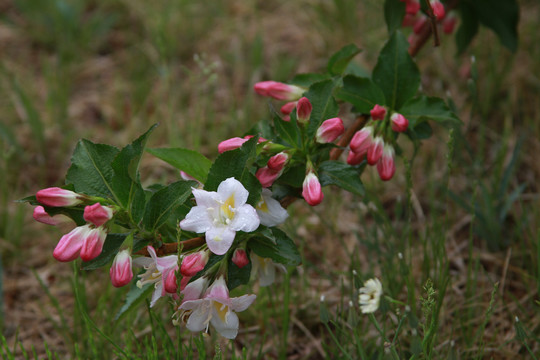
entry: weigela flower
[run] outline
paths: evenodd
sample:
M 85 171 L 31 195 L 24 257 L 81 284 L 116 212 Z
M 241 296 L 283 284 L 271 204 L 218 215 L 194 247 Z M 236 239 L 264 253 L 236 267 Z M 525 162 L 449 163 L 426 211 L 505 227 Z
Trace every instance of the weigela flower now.
M 408 121 L 404 116 L 398 113 L 394 113 L 391 117 L 391 127 L 393 131 L 398 132 L 403 132 L 407 130 L 409 122 Z
M 209 257 L 208 251 L 203 250 L 198 252 L 185 256 L 182 262 L 180 269 L 181 274 L 185 277 L 191 277 L 195 275 L 200 271 L 204 269 L 208 261 Z
M 285 84 L 280 82 L 270 81 L 262 81 L 264 82 L 259 82 L 254 85 L 254 89 L 257 94 L 264 96 L 271 97 L 278 100 L 291 101 L 295 101 L 299 99 L 302 95 L 305 89 L 294 85 Z
M 416 15 L 420 9 L 421 7 L 420 2 L 416 0 L 410 0 L 406 2 L 406 14 L 411 15 Z
M 297 121 L 301 124 L 305 124 L 309 121 L 311 113 L 313 108 L 311 103 L 308 98 L 304 97 L 300 98 L 302 99 L 299 99 L 296 107 L 297 111 Z
M 65 262 L 74 260 L 80 256 L 83 261 L 88 261 L 93 259 L 101 253 L 105 239 L 107 235 L 106 229 L 102 227 L 95 227 L 92 225 L 89 224 L 77 227 L 67 234 L 62 236 L 53 253 L 54 258 L 60 261 Z
M 234 252 L 231 260 L 237 267 L 242 268 L 250 263 L 248 258 L 245 250 L 240 248 L 237 248 Z
M 386 114 L 386 110 L 384 107 L 377 104 L 376 104 L 372 110 L 370 110 L 370 114 L 372 119 L 375 120 L 383 120 Z
M 325 120 L 317 130 L 316 137 L 316 141 L 320 143 L 329 143 L 334 141 L 338 137 L 344 133 L 344 128 L 343 121 L 339 118 L 333 118 L 331 119 Z
M 162 257 L 157 257 L 155 250 L 152 246 L 147 246 L 147 250 L 151 257 L 139 257 L 133 260 L 133 264 L 142 267 L 146 270 L 144 274 L 139 275 L 140 279 L 137 283 L 137 287 L 141 288 L 147 284 L 154 284 L 155 289 L 152 296 L 150 306 L 153 307 L 159 298 L 168 294 L 164 285 L 171 271 L 174 273 L 178 268 L 178 255 L 170 255 Z
M 386 144 L 383 149 L 383 153 L 377 164 L 377 170 L 382 181 L 386 181 L 390 180 L 393 176 L 395 172 L 394 149 L 392 145 Z
M 263 258 L 257 255 L 252 251 L 250 255 L 252 265 L 251 276 L 252 279 L 259 279 L 259 285 L 264 287 L 272 284 L 275 280 L 276 269 L 278 269 L 285 272 L 286 271 L 285 267 L 281 264 L 274 263 L 270 258 Z
M 377 278 L 367 280 L 364 284 L 364 287 L 359 289 L 359 303 L 362 313 L 373 313 L 378 309 L 382 292 L 382 286 L 380 282 Z
M 218 186 L 217 192 L 193 189 L 193 194 L 197 203 L 180 223 L 180 227 L 185 230 L 200 233 L 205 233 L 206 240 L 209 250 L 218 255 L 225 254 L 232 244 L 237 231 L 251 232 L 257 229 L 260 223 L 259 218 L 254 208 L 250 205 L 246 204 L 249 194 L 242 184 L 237 180 L 233 178 L 228 178 Z
M 451 34 L 454 30 L 457 22 L 457 18 L 454 12 L 450 12 L 444 19 L 442 23 L 443 32 L 446 34 Z
M 113 286 L 117 287 L 121 287 L 127 285 L 131 281 L 133 277 L 132 266 L 132 260 L 130 252 L 128 249 L 118 252 L 114 259 L 113 263 L 110 269 L 110 276 Z
M 207 329 L 210 324 L 224 337 L 229 339 L 233 339 L 237 336 L 239 325 L 239 321 L 236 312 L 240 312 L 245 310 L 256 300 L 256 295 L 245 295 L 235 298 L 229 298 L 229 291 L 222 275 L 207 289 L 203 298 L 194 300 L 184 300 L 178 310 L 184 310 L 182 318 L 189 316 L 186 323 L 186 327 L 193 332 L 199 332 Z
M 257 170 L 255 174 L 256 178 L 258 179 L 261 184 L 262 187 L 265 188 L 270 187 L 278 177 L 282 174 L 282 170 L 275 170 L 271 169 L 267 166 L 266 166 Z
M 37 201 L 44 205 L 52 207 L 67 207 L 79 205 L 83 202 L 82 196 L 72 191 L 63 189 L 58 187 L 53 187 L 49 188 L 43 189 L 36 193 L 36 197 Z
M 312 206 L 315 206 L 321 203 L 324 197 L 321 185 L 317 176 L 311 171 L 309 171 L 304 180 L 303 184 L 303 188 L 302 195 L 308 204 Z
M 218 145 L 218 151 L 220 154 L 226 151 L 233 150 L 239 148 L 246 142 L 254 136 L 252 136 L 248 135 L 243 138 L 237 137 L 231 138 L 223 141 L 219 144 Z M 268 140 L 261 137 L 259 137 L 258 142 L 259 144 Z
M 433 13 L 437 19 L 438 20 L 440 21 L 441 20 L 445 17 L 445 9 L 443 4 L 438 0 L 430 0 L 431 5 L 433 10 Z
M 45 224 L 54 226 L 62 224 L 70 223 L 73 221 L 67 216 L 62 214 L 58 214 L 51 217 L 45 210 L 43 206 L 35 206 L 33 213 L 33 218 L 37 221 Z
M 348 154 L 346 162 L 350 165 L 357 165 L 361 163 L 365 158 L 365 152 L 364 154 L 360 154 L 353 152 L 355 151 L 350 150 Z
M 104 224 L 108 221 L 113 217 L 113 212 L 112 208 L 107 206 L 103 206 L 99 203 L 94 203 L 96 204 L 90 205 L 85 207 L 83 216 L 85 221 L 92 223 L 96 226 L 100 226 Z
M 373 142 L 373 133 L 374 129 L 370 126 L 367 126 L 356 132 L 350 142 L 350 148 L 353 152 L 359 156 L 366 154 L 371 146 Z
M 383 152 L 384 145 L 384 141 L 381 136 L 377 136 L 373 141 L 367 152 L 367 161 L 369 165 L 375 165 L 381 157 Z
M 413 33 L 416 34 L 420 34 L 428 22 L 429 21 L 428 17 L 424 15 L 420 15 L 413 26 Z
M 297 102 L 295 101 L 291 101 L 293 102 L 288 102 L 285 104 L 280 108 L 280 112 L 284 115 L 290 115 L 290 113 L 294 110 L 297 105 Z
M 267 165 L 268 168 L 275 171 L 282 171 L 287 162 L 289 158 L 288 154 L 284 152 L 281 152 L 273 156 L 268 160 Z
M 261 198 L 260 202 L 257 205 L 256 210 L 260 220 L 261 224 L 269 227 L 276 226 L 282 223 L 287 219 L 288 215 L 287 211 L 281 205 L 276 199 L 272 198 L 272 192 L 267 188 L 262 189 Z

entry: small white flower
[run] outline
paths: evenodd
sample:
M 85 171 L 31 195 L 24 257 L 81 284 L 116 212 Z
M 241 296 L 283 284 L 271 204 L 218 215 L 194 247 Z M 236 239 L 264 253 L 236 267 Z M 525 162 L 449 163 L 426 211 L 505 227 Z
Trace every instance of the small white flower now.
M 360 288 L 359 293 L 359 303 L 362 313 L 373 313 L 378 309 L 382 292 L 382 287 L 381 282 L 376 278 L 367 280 L 364 284 L 364 287 Z
M 193 189 L 193 194 L 197 203 L 180 223 L 180 227 L 184 230 L 191 231 L 198 233 L 205 233 L 208 247 L 211 251 L 217 255 L 222 255 L 226 253 L 232 244 L 237 231 L 252 232 L 258 228 L 260 221 L 255 209 L 251 205 L 246 204 L 249 194 L 242 184 L 237 180 L 233 178 L 228 178 L 219 185 L 217 192 Z
M 250 255 L 252 266 L 251 274 L 251 278 L 258 278 L 259 281 L 259 285 L 264 287 L 271 285 L 275 280 L 276 268 L 286 272 L 285 267 L 281 264 L 277 264 L 273 262 L 270 258 L 263 258 L 257 255 L 252 251 Z
M 283 223 L 287 219 L 288 215 L 287 211 L 281 205 L 276 199 L 272 198 L 272 192 L 266 188 L 262 188 L 261 199 L 256 208 L 257 213 L 260 219 L 260 223 L 265 226 L 271 227 L 276 226 Z

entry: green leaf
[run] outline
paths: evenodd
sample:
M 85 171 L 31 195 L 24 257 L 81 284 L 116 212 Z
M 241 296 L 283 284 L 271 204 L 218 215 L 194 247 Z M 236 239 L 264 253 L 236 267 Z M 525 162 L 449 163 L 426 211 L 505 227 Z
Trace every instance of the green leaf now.
M 108 264 L 113 260 L 121 246 L 128 234 L 108 234 L 104 244 L 103 249 L 100 255 L 94 259 L 87 262 L 83 262 L 82 269 L 86 270 L 90 270 L 97 269 Z
M 115 316 L 115 321 L 119 320 L 126 316 L 127 314 L 135 309 L 153 292 L 154 288 L 153 284 L 147 284 L 140 288 L 137 287 L 135 282 L 133 282 L 129 291 L 126 298 L 126 301 L 122 307 Z
M 257 255 L 264 258 L 269 258 L 278 263 L 293 266 L 298 266 L 301 262 L 301 257 L 297 248 L 292 239 L 291 239 L 282 231 L 276 228 L 270 228 L 271 236 L 261 234 L 257 237 L 252 238 L 248 243 L 248 247 Z
M 227 279 L 228 279 L 227 285 L 230 291 L 231 290 L 241 285 L 247 284 L 250 280 L 251 270 L 252 266 L 250 261 L 246 266 L 240 268 L 232 262 L 232 255 L 228 261 L 228 275 Z
M 241 182 L 249 193 L 248 203 L 255 206 L 260 200 L 261 185 L 257 178 L 250 172 L 250 168 L 254 161 L 256 156 L 256 149 L 258 138 L 255 136 L 243 144 L 240 148 L 222 153 L 218 157 L 210 169 L 204 189 L 208 191 L 216 191 L 222 181 L 232 177 Z
M 330 74 L 310 73 L 304 73 L 302 74 L 297 74 L 290 82 L 291 84 L 299 86 L 308 88 L 315 83 L 330 79 Z
M 344 72 L 347 67 L 349 63 L 361 50 L 355 44 L 350 44 L 343 47 L 330 58 L 327 67 L 327 71 L 332 75 L 340 75 Z
M 278 178 L 278 182 L 292 186 L 292 187 L 301 188 L 306 174 L 306 168 L 305 164 L 299 164 L 289 167 L 287 167 L 283 174 Z
M 449 108 L 442 98 L 421 96 L 410 100 L 400 109 L 400 113 L 409 120 L 409 127 L 415 128 L 417 123 L 425 120 L 429 120 L 448 126 L 460 125 L 462 123 L 459 119 Z
M 117 148 L 109 145 L 101 144 L 95 144 L 87 140 L 83 139 L 78 142 L 71 160 L 72 164 L 67 172 L 66 179 L 66 184 L 73 184 L 74 192 L 107 198 L 113 198 L 117 203 L 121 203 L 114 192 L 112 186 L 112 180 L 114 176 L 114 172 L 111 166 L 112 162 L 119 152 Z
M 461 24 L 457 30 L 455 39 L 457 48 L 458 50 L 458 54 L 462 54 L 469 45 L 478 32 L 479 22 L 474 9 L 469 3 L 465 2 L 461 2 L 459 6 L 460 11 L 461 15 Z
M 386 0 L 384 4 L 384 15 L 388 30 L 389 34 L 391 34 L 396 30 L 400 29 L 402 25 L 403 19 L 405 15 L 406 5 L 404 2 L 396 0 Z
M 426 121 L 420 121 L 422 122 L 417 122 L 414 127 L 410 127 L 407 131 L 412 139 L 414 139 L 421 140 L 430 138 L 433 134 L 433 132 L 432 128 L 428 122 Z
M 470 0 L 465 2 L 469 4 L 475 8 L 477 19 L 484 25 L 494 31 L 503 45 L 513 52 L 517 51 L 518 39 L 517 27 L 519 20 L 519 8 L 518 3 L 514 0 Z
M 338 161 L 329 160 L 322 163 L 318 170 L 318 175 L 322 186 L 331 185 L 336 185 L 350 192 L 363 197 L 365 193 L 364 187 L 360 179 L 360 174 L 356 168 L 345 163 Z
M 274 127 L 276 131 L 282 140 L 288 145 L 292 147 L 299 148 L 301 147 L 301 137 L 300 130 L 297 124 L 295 111 L 290 114 L 290 121 L 286 121 L 277 116 L 274 117 Z
M 164 223 L 167 221 L 168 217 L 178 206 L 182 205 L 187 198 L 191 195 L 193 186 L 196 186 L 196 182 L 192 181 L 185 181 L 181 180 L 171 184 L 168 186 L 158 191 L 152 195 L 146 206 L 143 219 L 143 225 L 147 230 L 152 231 L 159 228 Z
M 152 149 L 147 149 L 146 151 L 171 165 L 176 168 L 185 172 L 194 178 L 204 183 L 205 182 L 209 171 L 212 164 L 210 160 L 203 155 L 195 151 L 181 148 L 154 148 Z
M 336 84 L 333 80 L 327 80 L 313 84 L 305 95 L 310 101 L 313 107 L 308 127 L 307 134 L 308 138 L 312 138 L 323 121 L 334 117 L 338 114 L 339 108 L 333 96 L 333 92 Z
M 392 110 L 399 110 L 402 105 L 409 99 L 415 95 L 420 84 L 420 74 L 417 66 L 412 59 L 408 52 L 409 44 L 406 38 L 400 31 L 395 31 L 383 48 L 380 54 L 372 76 L 374 83 L 380 87 L 384 94 L 386 99 L 386 103 Z
M 337 98 L 348 102 L 352 104 L 357 112 L 362 113 L 369 114 L 370 110 L 377 104 L 381 105 L 385 104 L 385 96 L 381 89 L 368 78 L 358 77 L 353 75 L 349 75 L 343 78 L 343 87 L 336 91 L 336 96 Z

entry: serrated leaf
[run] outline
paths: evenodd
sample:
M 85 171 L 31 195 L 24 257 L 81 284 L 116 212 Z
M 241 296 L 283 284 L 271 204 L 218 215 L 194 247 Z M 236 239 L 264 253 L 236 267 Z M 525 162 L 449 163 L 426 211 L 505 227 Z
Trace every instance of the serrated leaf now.
M 126 316 L 127 314 L 135 309 L 151 294 L 154 289 L 153 284 L 147 284 L 140 288 L 137 287 L 135 282 L 133 282 L 129 291 L 126 297 L 126 301 L 122 307 L 115 316 L 115 321 L 119 320 Z
M 386 0 L 384 4 L 384 15 L 389 34 L 393 33 L 396 30 L 400 29 L 402 25 L 403 19 L 405 15 L 406 5 L 404 2 L 396 0 Z
M 146 151 L 171 165 L 176 168 L 185 172 L 194 178 L 204 183 L 205 182 L 209 171 L 212 164 L 210 160 L 203 155 L 195 151 L 181 148 L 154 148 L 152 149 L 147 149 Z
M 345 163 L 338 161 L 330 160 L 322 163 L 319 168 L 318 171 L 319 180 L 322 186 L 331 185 L 336 185 L 350 192 L 360 196 L 365 196 L 365 189 L 360 179 L 360 175 L 358 169 Z
M 271 228 L 272 236 L 272 240 L 263 235 L 252 238 L 248 243 L 248 247 L 257 255 L 263 258 L 269 258 L 278 263 L 293 266 L 298 266 L 301 262 L 301 257 L 295 244 L 284 232 L 276 228 Z
M 340 75 L 344 72 L 347 67 L 349 63 L 361 50 L 357 46 L 353 44 L 348 44 L 341 49 L 330 57 L 327 67 L 327 71 L 332 75 Z
M 358 77 L 353 75 L 349 75 L 343 78 L 343 87 L 336 91 L 336 96 L 337 98 L 348 102 L 352 104 L 357 112 L 368 114 L 371 109 L 377 104 L 381 105 L 385 105 L 385 95 L 379 87 L 368 78 Z
M 410 100 L 400 109 L 400 113 L 409 120 L 409 126 L 415 128 L 417 123 L 426 120 L 428 120 L 448 126 L 460 125 L 462 123 L 459 119 L 449 108 L 442 98 L 421 96 Z
M 301 137 L 300 130 L 297 124 L 295 111 L 290 114 L 290 121 L 286 121 L 282 119 L 278 116 L 275 116 L 273 124 L 276 131 L 280 138 L 288 145 L 292 147 L 299 148 L 301 147 Z
M 255 176 L 250 172 L 250 168 L 256 156 L 257 137 L 253 137 L 248 141 L 243 144 L 240 148 L 222 153 L 218 157 L 210 169 L 204 189 L 208 191 L 216 191 L 222 181 L 232 177 L 241 182 L 249 193 L 247 204 L 255 205 L 260 201 L 261 185 Z
M 74 192 L 107 198 L 113 198 L 117 203 L 121 203 L 114 192 L 112 186 L 112 181 L 114 174 L 111 164 L 114 159 L 119 152 L 117 148 L 109 145 L 101 144 L 95 144 L 87 140 L 83 139 L 78 142 L 71 160 L 72 164 L 69 169 L 66 176 L 66 184 L 73 184 Z
M 392 109 L 397 111 L 408 100 L 415 95 L 420 84 L 420 74 L 417 66 L 412 59 L 408 52 L 409 44 L 404 35 L 399 31 L 395 31 L 382 49 L 373 72 L 372 78 L 375 84 L 381 89 L 385 96 L 387 105 Z
M 87 262 L 83 262 L 82 267 L 85 270 L 90 270 L 97 269 L 108 264 L 113 260 L 121 246 L 128 234 L 108 234 L 104 243 L 102 252 L 99 256 L 94 259 Z
M 305 73 L 301 74 L 297 74 L 290 82 L 292 84 L 303 87 L 308 88 L 313 84 L 319 82 L 329 79 L 331 77 L 329 74 L 311 73 Z
M 307 130 L 307 134 L 308 138 L 312 138 L 323 121 L 337 116 L 339 108 L 333 96 L 334 89 L 337 84 L 332 80 L 327 80 L 313 84 L 305 95 L 310 101 L 313 107 Z
M 192 194 L 192 188 L 198 184 L 193 181 L 185 181 L 181 180 L 171 184 L 153 194 L 146 205 L 143 220 L 143 224 L 146 230 L 152 231 L 159 228 L 164 223 L 167 221 L 168 217 L 178 206 L 182 205 L 187 198 Z

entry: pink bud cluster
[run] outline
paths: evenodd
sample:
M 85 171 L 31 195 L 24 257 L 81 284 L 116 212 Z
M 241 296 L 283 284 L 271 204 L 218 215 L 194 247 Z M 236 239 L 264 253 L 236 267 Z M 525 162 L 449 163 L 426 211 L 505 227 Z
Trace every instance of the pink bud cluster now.
M 406 12 L 402 22 L 402 26 L 407 27 L 412 27 L 413 32 L 409 38 L 411 44 L 415 42 L 418 36 L 423 30 L 429 26 L 429 20 L 427 16 L 419 11 L 421 10 L 420 0 L 399 0 L 406 3 Z M 433 14 L 438 22 L 442 25 L 443 32 L 450 35 L 454 30 L 456 25 L 457 19 L 454 13 L 451 12 L 447 14 L 445 7 L 439 0 L 430 0 L 431 9 L 433 10 Z
M 307 90 L 305 88 L 297 86 L 274 81 L 262 81 L 264 82 L 259 82 L 254 85 L 254 91 L 260 95 L 273 98 L 277 100 L 287 101 L 287 103 L 282 106 L 280 110 L 284 120 L 289 121 L 291 112 L 297 107 L 297 117 L 299 122 L 306 121 L 309 119 L 309 113 L 311 113 L 311 105 L 308 100 L 308 105 L 306 106 L 305 102 L 306 98 L 302 98 L 302 94 Z M 306 120 L 305 115 L 306 111 L 308 115 Z
M 254 136 L 252 135 L 248 135 L 242 138 L 238 137 L 231 138 L 223 141 L 219 143 L 218 147 L 218 151 L 220 154 L 227 151 L 233 150 L 239 148 L 246 142 Z M 268 140 L 261 137 L 258 140 L 258 144 L 268 141 Z
M 258 169 L 255 175 L 260 182 L 263 188 L 270 187 L 274 182 L 282 173 L 287 162 L 290 156 L 285 152 L 280 152 L 269 159 L 266 166 Z

